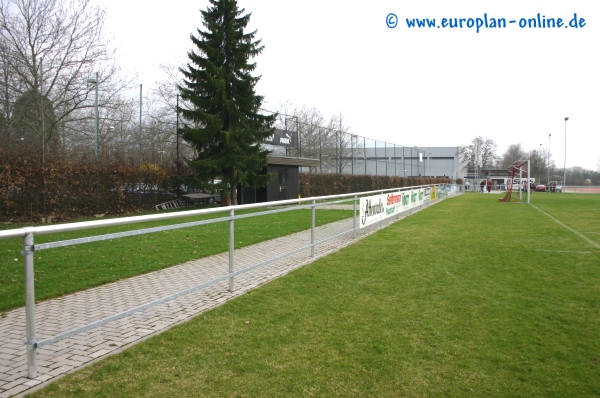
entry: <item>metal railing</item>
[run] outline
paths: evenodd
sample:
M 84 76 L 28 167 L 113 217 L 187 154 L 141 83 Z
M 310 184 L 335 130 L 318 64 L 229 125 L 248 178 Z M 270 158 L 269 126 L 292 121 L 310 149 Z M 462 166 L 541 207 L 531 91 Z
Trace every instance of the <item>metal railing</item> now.
M 422 186 L 388 189 L 356 193 L 318 197 L 302 198 L 272 202 L 250 204 L 140 216 L 34 227 L 27 227 L 0 231 L 0 239 L 23 238 L 23 247 L 25 282 L 26 337 L 28 378 L 37 378 L 36 365 L 36 350 L 40 348 L 85 331 L 89 330 L 190 293 L 225 280 L 229 280 L 229 291 L 233 291 L 236 276 L 306 250 L 310 249 L 311 257 L 315 257 L 315 249 L 318 245 L 351 233 L 355 238 L 358 230 L 357 209 L 359 198 L 371 195 L 406 191 L 433 186 Z M 178 292 L 59 334 L 40 341 L 36 339 L 35 311 L 34 253 L 42 250 L 134 236 L 228 221 L 229 227 L 229 244 L 228 273 L 208 281 Z M 235 220 L 294 210 L 311 208 L 311 226 L 310 243 L 240 270 L 235 271 L 234 245 L 235 229 Z M 151 221 L 166 220 L 199 215 L 208 215 L 227 212 L 227 216 L 216 218 L 107 234 L 47 243 L 35 244 L 33 236 L 121 225 L 127 225 Z M 315 231 L 316 208 L 348 202 L 353 205 L 352 228 L 317 241 Z M 280 207 L 276 209 L 246 214 L 236 215 L 236 211 L 267 208 Z M 445 195 L 451 196 L 462 192 L 457 185 L 450 189 L 444 189 Z M 433 200 L 422 204 L 420 208 L 437 202 L 444 197 L 437 197 Z M 371 228 L 380 228 L 384 224 L 380 222 Z

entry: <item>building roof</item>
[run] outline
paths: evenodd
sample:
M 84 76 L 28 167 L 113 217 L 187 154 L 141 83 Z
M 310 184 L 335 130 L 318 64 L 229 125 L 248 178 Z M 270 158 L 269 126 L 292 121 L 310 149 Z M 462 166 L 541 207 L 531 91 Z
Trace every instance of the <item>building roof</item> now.
M 284 165 L 306 167 L 319 167 L 321 162 L 317 159 L 306 158 L 283 156 L 270 156 L 268 159 L 268 165 Z

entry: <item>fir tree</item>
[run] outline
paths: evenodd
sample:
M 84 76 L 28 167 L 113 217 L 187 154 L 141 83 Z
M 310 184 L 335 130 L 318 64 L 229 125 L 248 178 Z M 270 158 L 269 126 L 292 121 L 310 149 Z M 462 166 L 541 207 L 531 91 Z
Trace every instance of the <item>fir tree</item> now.
M 190 35 L 195 48 L 188 53 L 189 62 L 186 68 L 180 68 L 185 80 L 179 88 L 182 97 L 189 105 L 188 109 L 180 109 L 184 124 L 178 133 L 196 148 L 197 157 L 189 162 L 200 182 L 222 177 L 222 187 L 230 187 L 230 204 L 237 204 L 236 185 L 240 183 L 245 186 L 265 186 L 273 176 L 261 174 L 267 164 L 268 151 L 261 144 L 273 131 L 274 115 L 267 116 L 259 113 L 263 98 L 255 93 L 255 86 L 260 78 L 250 75 L 257 65 L 248 61 L 264 50 L 260 40 L 255 40 L 256 31 L 244 33 L 251 14 L 242 15 L 245 9 L 238 9 L 236 0 L 210 0 L 210 5 L 206 11 L 201 11 L 205 31 L 198 29 L 198 36 Z

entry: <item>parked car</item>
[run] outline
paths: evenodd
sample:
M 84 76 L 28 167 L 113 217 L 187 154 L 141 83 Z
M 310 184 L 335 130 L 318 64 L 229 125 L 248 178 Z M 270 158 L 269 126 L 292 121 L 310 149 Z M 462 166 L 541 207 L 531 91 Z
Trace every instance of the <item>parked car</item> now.
M 546 190 L 546 186 L 542 184 L 538 184 L 537 186 L 536 184 L 535 191 L 538 192 L 545 192 Z
M 549 187 L 553 188 L 555 189 L 550 189 L 554 192 L 561 192 L 563 191 L 562 182 L 556 181 L 550 181 Z

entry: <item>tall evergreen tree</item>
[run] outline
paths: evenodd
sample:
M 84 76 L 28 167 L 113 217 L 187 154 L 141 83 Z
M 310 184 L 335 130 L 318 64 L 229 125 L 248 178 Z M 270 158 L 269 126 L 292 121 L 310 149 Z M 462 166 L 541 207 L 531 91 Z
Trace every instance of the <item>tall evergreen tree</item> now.
M 240 183 L 245 186 L 265 186 L 273 176 L 261 174 L 267 163 L 268 151 L 261 144 L 273 131 L 272 125 L 276 115 L 263 115 L 259 113 L 263 98 L 255 93 L 255 86 L 260 78 L 250 75 L 257 65 L 248 61 L 263 50 L 260 40 L 255 40 L 256 31 L 244 33 L 251 14 L 242 15 L 245 9 L 238 9 L 236 0 L 210 0 L 210 5 L 206 11 L 201 11 L 205 31 L 198 29 L 198 36 L 190 35 L 195 48 L 188 53 L 189 62 L 186 68 L 179 68 L 185 78 L 179 89 L 182 97 L 189 105 L 188 109 L 179 108 L 185 123 L 178 133 L 196 148 L 197 156 L 189 162 L 199 180 L 204 181 L 221 177 L 223 187 L 230 186 L 230 203 L 237 204 L 236 185 Z

